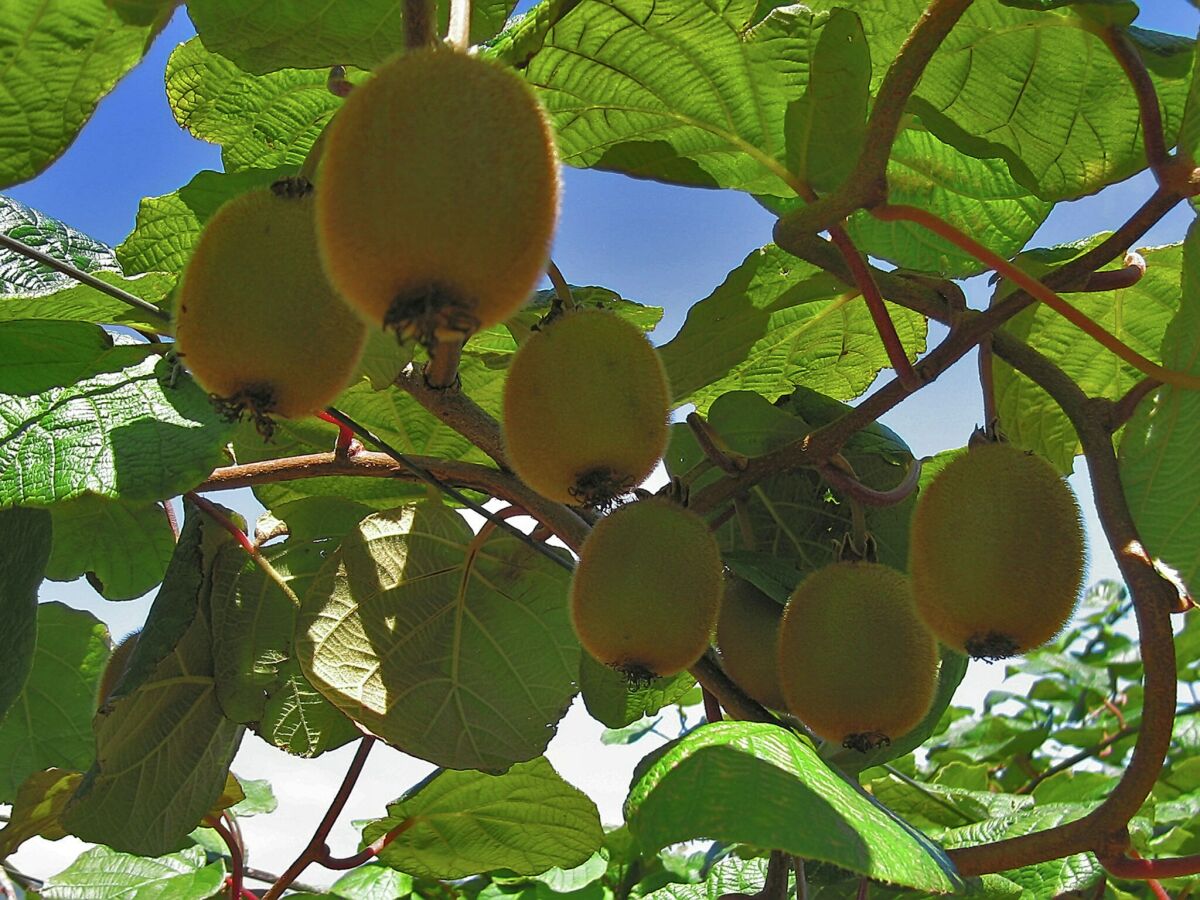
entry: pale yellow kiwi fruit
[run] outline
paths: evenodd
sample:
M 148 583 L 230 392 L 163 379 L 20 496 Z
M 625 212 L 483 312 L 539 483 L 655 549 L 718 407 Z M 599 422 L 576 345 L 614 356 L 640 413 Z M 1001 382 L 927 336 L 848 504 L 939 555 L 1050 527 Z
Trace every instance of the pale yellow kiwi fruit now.
M 428 344 L 457 339 L 507 318 L 526 302 L 546 267 L 559 206 L 559 171 L 551 127 L 532 90 L 514 73 L 494 63 L 446 49 L 425 49 L 408 52 L 382 65 L 369 80 L 354 89 L 326 132 L 321 164 L 321 190 L 317 206 L 323 260 L 332 282 L 370 322 L 378 323 Z
M 562 503 L 603 507 L 647 478 L 665 449 L 668 433 L 669 393 L 665 372 L 656 350 L 636 326 L 603 309 L 571 311 L 534 333 L 514 354 L 505 385 L 503 415 L 506 458 L 517 475 L 539 494 Z
M 783 616 L 778 643 L 780 683 L 787 708 L 821 737 L 852 749 L 867 750 L 889 742 L 918 725 L 932 705 L 937 680 L 938 654 L 936 640 L 917 615 L 908 580 L 901 572 L 877 563 L 841 561 L 826 566 L 809 574 L 791 595 Z
M 783 606 L 749 582 L 736 576 L 729 576 L 726 580 L 716 631 L 717 644 L 725 671 L 746 694 L 764 706 L 773 709 L 784 709 L 786 705 L 779 678 L 778 638 Z
M 912 519 L 909 566 L 918 612 L 937 636 L 946 645 L 977 658 L 1001 659 L 1041 646 L 1060 632 L 1072 615 L 1082 588 L 1085 553 L 1081 511 L 1072 491 L 1048 461 L 1007 443 L 978 444 L 946 465 L 920 494 Z
M 584 649 L 598 661 L 624 672 L 631 680 L 674 675 L 695 663 L 707 648 L 718 611 L 722 589 L 722 566 L 719 548 L 703 518 L 675 504 L 653 498 L 625 505 L 600 520 L 584 543 L 570 589 L 570 609 L 574 628 Z
M 231 418 L 247 413 L 269 434 L 272 417 L 292 418 L 319 411 L 346 387 L 357 366 L 366 336 L 365 325 L 332 289 L 318 261 L 310 185 L 301 181 L 290 181 L 239 195 L 222 206 L 205 226 L 184 272 L 177 296 L 175 325 L 176 351 L 198 381 Z

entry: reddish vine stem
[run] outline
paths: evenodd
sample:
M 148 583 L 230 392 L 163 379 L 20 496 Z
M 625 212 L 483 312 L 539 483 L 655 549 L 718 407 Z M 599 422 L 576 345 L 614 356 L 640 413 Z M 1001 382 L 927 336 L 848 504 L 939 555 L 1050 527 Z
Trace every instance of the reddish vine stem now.
M 350 455 L 354 439 L 353 431 L 343 423 L 335 419 L 324 411 L 318 411 L 316 417 L 338 428 L 338 435 L 335 446 L 335 456 L 342 457 Z
M 1115 355 L 1139 371 L 1172 385 L 1192 389 L 1200 389 L 1200 376 L 1166 368 L 1142 356 L 1086 315 L 1066 302 L 1052 289 L 937 216 L 917 207 L 905 205 L 881 205 L 870 212 L 881 221 L 909 221 L 918 224 L 970 254 L 1016 284 L 1035 299 L 1044 303 L 1095 340 Z
M 318 862 L 325 850 L 328 836 L 343 809 L 355 784 L 360 776 L 376 738 L 366 735 L 360 740 L 353 759 L 334 798 L 308 844 L 297 858 L 264 895 L 263 900 L 276 900 L 312 862 Z
M 210 815 L 204 817 L 204 824 L 216 831 L 228 848 L 230 856 L 230 895 L 233 900 L 239 900 L 244 891 L 243 885 L 244 875 L 244 854 L 240 843 L 230 830 L 226 827 L 219 817 Z
M 254 559 L 258 559 L 260 555 L 258 549 L 242 529 L 217 506 L 192 490 L 184 496 L 194 504 L 234 538 L 237 543 Z
M 715 722 L 719 722 L 723 720 L 723 715 L 720 703 L 716 696 L 706 688 L 702 687 L 702 698 L 707 722 L 711 723 Z
M 825 464 L 818 467 L 821 477 L 837 488 L 862 504 L 879 507 L 895 505 L 913 494 L 918 484 L 924 460 L 914 458 L 900 483 L 888 490 L 880 490 L 869 487 L 833 465 Z
M 855 283 L 867 306 L 890 363 L 901 383 L 911 392 L 917 391 L 923 385 L 913 368 L 885 305 L 883 297 L 877 284 L 857 247 L 841 225 L 828 228 L 832 241 L 842 254 Z
M 837 190 L 780 218 L 775 227 L 775 241 L 784 248 L 796 235 L 814 235 L 842 221 L 861 208 L 868 208 L 887 200 L 886 167 L 909 99 L 932 57 L 973 0 L 932 0 L 907 37 L 889 67 L 879 87 L 868 121 L 862 151 L 851 173 Z
M 1184 857 L 1149 859 L 1132 858 L 1126 855 L 1106 857 L 1100 857 L 1099 861 L 1106 871 L 1118 878 L 1133 880 L 1165 879 L 1187 877 L 1200 874 L 1200 854 Z
M 1100 33 L 1101 38 L 1120 65 L 1132 87 L 1138 103 L 1146 159 L 1159 184 L 1163 185 L 1166 181 L 1164 169 L 1169 160 L 1168 148 L 1165 140 L 1161 112 L 1155 87 L 1143 61 L 1124 30 L 1114 25 L 1103 29 Z
M 323 847 L 323 854 L 318 861 L 320 865 L 333 870 L 343 870 L 355 868 L 368 862 L 378 856 L 380 852 L 394 840 L 417 823 L 416 817 L 410 817 L 398 826 L 384 834 L 374 842 L 357 853 L 347 857 L 335 857 L 331 855 L 327 845 Z

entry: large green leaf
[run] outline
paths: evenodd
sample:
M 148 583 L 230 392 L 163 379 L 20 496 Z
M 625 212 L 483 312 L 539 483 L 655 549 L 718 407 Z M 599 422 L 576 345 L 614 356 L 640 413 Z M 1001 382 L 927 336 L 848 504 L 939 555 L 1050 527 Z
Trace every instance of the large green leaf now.
M 808 66 L 827 16 L 815 16 L 799 5 L 773 11 L 765 21 L 751 28 L 755 0 L 664 0 L 651 4 L 636 0 L 583 0 L 551 29 L 524 73 L 537 88 L 556 125 L 562 160 L 569 165 L 613 170 L 687 185 L 734 188 L 772 197 L 793 197 L 786 161 L 785 120 L 788 104 L 804 95 Z
M 1062 294 L 1063 298 L 1132 348 L 1151 359 L 1158 358 L 1164 333 L 1179 305 L 1179 284 L 1183 253 L 1179 244 L 1145 251 L 1146 275 L 1134 286 L 1114 291 Z M 1036 304 L 1009 321 L 1004 328 L 1050 358 L 1090 396 L 1117 400 L 1144 376 L 1043 304 Z M 1081 452 L 1077 435 L 1064 413 L 1042 389 L 993 356 L 995 389 L 1002 430 L 1011 441 L 1051 460 L 1064 473 L 1071 473 L 1075 456 Z M 1027 255 L 1022 266 L 1037 276 L 1065 255 L 1083 251 L 1103 237 L 1099 236 L 1080 243 Z
M 313 685 L 345 713 L 408 754 L 450 767 L 499 770 L 542 753 L 574 694 L 580 651 L 569 621 L 566 599 L 567 571 L 499 530 L 480 543 L 459 514 L 438 504 L 426 503 L 369 516 L 346 537 L 309 588 L 297 627 L 297 649 L 303 670 Z
M 174 547 L 174 536 L 162 505 L 154 502 L 123 502 L 90 495 L 85 495 L 68 502 L 51 506 L 54 540 L 46 577 L 56 581 L 70 581 L 86 574 L 91 585 L 107 600 L 125 600 L 139 597 L 161 582 Z
M 134 230 L 115 250 L 116 256 L 126 272 L 136 273 L 160 271 L 179 274 L 183 271 L 204 225 L 223 203 L 235 196 L 253 188 L 269 185 L 285 174 L 294 174 L 294 170 L 280 169 L 253 169 L 229 174 L 207 171 L 198 172 L 187 185 L 170 194 L 141 200 Z
M 52 319 L 121 324 L 157 331 L 165 327 L 163 318 L 138 310 L 68 276 L 5 248 L 0 248 L 0 321 L 16 319 Z M 173 286 L 173 279 L 158 276 L 125 278 L 112 249 L 63 223 L 10 198 L 0 197 L 0 231 L 45 254 L 60 260 L 115 287 L 155 304 L 163 302 Z
M 20 504 L 52 504 L 90 493 L 127 500 L 158 500 L 190 490 L 223 458 L 221 449 L 231 429 L 214 411 L 205 393 L 163 353 L 162 345 L 114 343 L 95 327 L 89 340 L 73 322 L 54 330 L 48 326 L 37 335 L 37 345 L 58 365 L 45 374 L 58 377 L 69 363 L 75 367 L 75 382 L 37 384 L 32 392 L 20 372 L 0 370 L 0 506 Z M 5 342 L 6 329 L 0 326 L 0 346 Z M 4 380 L 17 377 L 15 390 Z
M 800 260 L 771 244 L 750 254 L 712 294 L 693 305 L 679 334 L 660 349 L 676 404 L 693 403 L 703 413 L 717 396 L 731 390 L 751 390 L 773 401 L 800 383 L 839 399 L 851 399 L 864 391 L 889 362 L 864 301 L 857 292 L 826 272 Z M 926 320 L 912 311 L 888 305 L 894 322 L 911 359 L 924 349 Z
M 250 726 L 267 741 L 298 756 L 314 756 L 353 740 L 360 734 L 350 721 L 311 686 L 301 673 L 293 649 L 293 633 L 298 610 L 278 586 L 238 546 L 228 546 L 219 555 L 214 567 L 211 603 L 217 697 L 228 718 Z M 331 498 L 313 498 L 276 509 L 274 513 L 290 530 L 286 542 L 264 548 L 263 555 L 296 595 L 303 595 L 327 556 L 370 510 L 363 506 Z
M 0 860 L 15 852 L 22 843 L 32 837 L 39 836 L 53 841 L 67 836 L 59 820 L 67 801 L 74 792 L 82 776 L 78 771 L 52 768 L 31 774 L 20 786 L 12 800 L 12 809 L 8 821 L 0 832 Z
M 44 0 L 35 4 L 19 0 L 4 0 L 0 5 L 0 70 L 3 74 L 4 90 L 0 94 L 0 188 L 29 179 L 59 157 L 91 115 L 100 99 L 141 59 L 151 35 L 150 27 L 126 24 L 105 0 Z
M 167 97 L 178 123 L 199 139 L 222 145 L 222 159 L 227 173 L 251 168 L 299 167 L 315 140 L 342 101 L 327 88 L 327 71 L 316 69 L 281 69 L 266 75 L 253 75 L 239 68 L 235 63 L 206 49 L 195 37 L 172 52 L 166 71 Z
M 1011 8 L 997 3 L 976 3 L 970 6 L 931 59 L 908 106 L 938 137 L 971 156 L 1003 158 L 1018 183 L 1046 201 L 1078 197 L 1125 178 L 1146 166 L 1136 98 L 1119 64 L 1085 20 L 1066 8 L 1042 12 Z M 1170 145 L 1179 126 L 1189 84 L 1192 52 L 1190 41 L 1134 31 L 1157 90 Z M 859 0 L 853 7 L 864 23 L 875 69 L 876 85 L 927 4 L 924 0 Z M 841 0 L 813 0 L 815 9 L 839 6 Z
M 366 825 L 363 841 L 370 844 L 391 830 L 406 827 L 378 855 L 388 866 L 415 875 L 445 880 L 503 868 L 520 875 L 536 875 L 554 866 L 569 868 L 586 861 L 599 847 L 603 838 L 597 807 L 586 795 L 563 780 L 544 757 L 517 764 L 503 775 L 488 775 L 481 772 L 439 771 L 387 807 L 389 816 Z
M 1200 456 L 1194 451 L 1200 438 L 1200 392 L 1167 386 L 1139 404 L 1135 415 L 1126 428 L 1120 446 L 1120 469 L 1126 498 L 1147 550 L 1179 571 L 1185 582 L 1195 583 L 1200 570 L 1200 507 L 1195 502 L 1195 485 L 1200 483 Z M 1163 337 L 1161 358 L 1166 367 L 1200 374 L 1200 232 L 1194 222 L 1184 242 L 1179 309 Z
M 36 644 L 38 591 L 50 553 L 52 524 L 49 513 L 42 509 L 0 509 L 0 619 L 5 625 L 0 631 L 0 658 L 5 662 L 0 668 L 0 723 L 21 693 L 31 669 Z
M 746 843 L 759 848 L 779 849 L 806 859 L 824 861 L 874 879 L 935 892 L 950 892 L 960 885 L 952 864 L 938 847 L 823 764 L 808 741 L 781 727 L 759 723 L 725 722 L 704 725 L 644 760 L 635 773 L 625 810 L 631 830 L 645 849 L 653 850 L 681 841 L 705 838 Z
M 96 707 L 97 686 L 109 653 L 108 629 L 88 612 L 53 602 L 40 604 L 37 610 L 37 641 L 29 676 L 9 715 L 0 720 L 0 801 L 10 802 L 25 779 L 33 773 L 52 767 L 83 771 L 93 762 L 94 748 L 90 726 Z
M 97 758 L 63 815 L 63 823 L 75 836 L 141 855 L 157 855 L 177 847 L 213 805 L 226 786 L 229 765 L 242 737 L 242 728 L 225 718 L 216 697 L 207 589 L 215 552 L 233 539 L 190 505 L 180 542 L 125 675 L 93 722 Z
M 680 700 L 695 686 L 695 679 L 685 670 L 672 677 L 656 677 L 645 683 L 632 683 L 623 673 L 597 662 L 590 654 L 582 653 L 581 658 L 579 684 L 588 714 L 612 730 L 623 728 Z
M 205 900 L 222 892 L 225 873 L 223 861 L 208 863 L 204 850 L 199 847 L 192 847 L 163 857 L 149 858 L 121 853 L 104 846 L 99 846 L 85 851 L 64 871 L 50 878 L 38 894 L 45 900 L 154 900 Z
M 289 67 L 324 68 L 340 64 L 371 68 L 405 46 L 401 7 L 393 0 L 357 0 L 349 4 L 331 4 L 326 0 L 189 0 L 188 11 L 205 46 L 231 60 L 247 72 L 261 74 Z M 472 4 L 471 41 L 477 43 L 498 34 L 515 4 L 515 0 L 477 0 Z M 449 0 L 438 0 L 438 10 L 443 33 L 448 19 Z

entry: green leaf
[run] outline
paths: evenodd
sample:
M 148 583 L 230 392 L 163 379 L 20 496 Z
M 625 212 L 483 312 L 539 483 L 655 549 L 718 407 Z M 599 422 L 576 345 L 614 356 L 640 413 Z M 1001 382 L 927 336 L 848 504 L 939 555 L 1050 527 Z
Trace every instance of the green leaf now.
M 7 824 L 0 831 L 0 860 L 16 852 L 22 843 L 33 837 L 42 837 L 48 840 L 57 840 L 67 835 L 59 820 L 64 806 L 77 787 L 82 776 L 80 772 L 64 769 L 52 768 L 30 774 L 16 792 Z
M 42 900 L 144 900 L 203 900 L 216 896 L 222 891 L 225 874 L 223 861 L 207 864 L 204 849 L 193 847 L 155 859 L 121 853 L 104 846 L 98 846 L 84 852 L 64 871 L 50 878 L 40 892 Z
M 775 197 L 794 196 L 785 162 L 785 118 L 788 104 L 804 95 L 807 70 L 826 18 L 817 18 L 799 5 L 775 11 L 763 22 L 751 27 L 754 0 L 662 0 L 650 6 L 635 0 L 584 0 L 555 24 L 525 70 L 526 78 L 538 88 L 555 125 L 562 159 L 568 165 L 611 170 L 685 185 L 732 188 Z
M 952 864 L 939 848 L 824 765 L 809 742 L 780 727 L 759 723 L 725 722 L 702 726 L 642 762 L 636 771 L 625 809 L 627 821 L 642 847 L 654 850 L 680 841 L 704 838 L 747 843 L 761 849 L 778 849 L 808 859 L 828 862 L 874 879 L 935 892 L 949 892 L 961 885 Z
M 1134 286 L 1114 291 L 1061 294 L 1067 302 L 1145 357 L 1157 358 L 1165 330 L 1179 306 L 1179 282 L 1183 253 L 1180 244 L 1143 251 L 1147 266 L 1145 275 Z M 1029 344 L 1056 364 L 1090 396 L 1117 400 L 1144 376 L 1043 304 L 1035 304 L 1006 323 L 1003 329 Z M 1002 429 L 1011 442 L 1048 458 L 1064 475 L 1072 471 L 1075 456 L 1081 452 L 1078 438 L 1066 415 L 1044 390 L 994 356 L 994 382 Z M 1079 243 L 1033 252 L 1017 258 L 1021 266 L 1036 276 L 1077 253 L 1084 252 L 1105 236 L 1095 236 Z M 1001 289 L 1006 294 L 1012 287 L 1006 283 Z
M 259 0 L 189 0 L 188 13 L 207 48 L 226 57 L 248 73 L 263 74 L 286 68 L 325 68 L 340 64 L 372 68 L 405 45 L 401 8 L 392 0 L 357 0 L 351 5 L 331 5 L 325 0 L 290 0 L 285 4 Z M 498 34 L 515 4 L 515 0 L 474 0 L 469 40 L 475 44 Z M 439 19 L 444 33 L 448 18 L 449 0 L 438 0 Z
M 225 790 L 229 766 L 242 737 L 242 729 L 224 717 L 215 695 L 207 583 L 214 553 L 233 539 L 190 505 L 178 547 L 123 680 L 93 720 L 97 758 L 65 812 L 64 823 L 75 836 L 141 855 L 157 855 L 179 846 Z M 186 624 L 176 640 L 171 640 L 182 622 Z
M 36 772 L 53 767 L 82 771 L 91 764 L 95 753 L 90 726 L 96 707 L 97 687 L 110 647 L 107 628 L 90 613 L 54 602 L 40 604 L 37 609 L 37 640 L 28 679 L 8 715 L 0 721 L 0 801 L 10 801 L 24 780 Z M 6 631 L 12 620 L 5 618 Z
M 205 223 L 228 200 L 251 189 L 269 185 L 285 174 L 294 174 L 292 169 L 250 169 L 229 174 L 207 171 L 198 172 L 187 185 L 167 195 L 140 200 L 135 229 L 115 250 L 117 258 L 127 273 L 161 272 L 182 273 Z
M 939 138 L 971 156 L 1003 158 L 1016 181 L 1044 200 L 1073 199 L 1125 178 L 1146 166 L 1137 102 L 1122 69 L 1095 32 L 1095 23 L 1065 10 L 1035 12 L 989 3 L 971 5 L 933 56 L 908 106 Z M 853 6 L 865 25 L 875 67 L 875 86 L 926 5 L 925 0 L 862 0 Z M 1163 110 L 1167 143 L 1173 145 L 1190 79 L 1191 42 L 1181 41 L 1144 54 Z M 835 6 L 840 0 L 819 0 L 815 8 Z
M 0 188 L 24 181 L 42 171 L 64 151 L 93 112 L 100 99 L 142 58 L 152 31 L 146 27 L 128 24 L 103 0 L 45 0 L 39 3 L 7 3 L 0 19 L 0 70 L 5 73 L 5 89 L 0 95 Z
M 157 34 L 164 27 L 180 0 L 105 0 L 106 4 L 119 14 L 122 20 L 129 24 L 152 26 L 153 33 Z
M 595 804 L 585 795 L 562 779 L 542 756 L 514 765 L 506 774 L 495 776 L 473 771 L 438 771 L 387 807 L 389 816 L 366 825 L 362 841 L 368 845 L 392 830 L 403 829 L 378 855 L 387 866 L 415 875 L 440 879 L 452 879 L 505 867 L 520 875 L 536 875 L 553 866 L 572 867 L 586 861 L 601 844 L 603 833 Z
M 789 105 L 785 118 L 788 167 L 816 191 L 823 193 L 836 190 L 852 171 L 865 143 L 871 72 L 870 50 L 859 17 L 849 9 L 835 8 L 831 12 L 812 53 L 807 89 L 802 97 Z
M 270 744 L 301 756 L 314 756 L 347 743 L 361 735 L 343 713 L 322 697 L 301 673 L 293 649 L 293 634 L 298 612 L 292 601 L 238 546 L 229 546 L 219 554 L 214 568 L 212 593 L 214 660 L 218 700 L 229 719 L 249 725 Z M 291 532 L 284 544 L 265 547 L 262 554 L 296 596 L 303 596 L 326 558 L 370 510 L 362 506 L 330 498 L 320 498 L 292 503 L 275 511 Z
M 705 879 L 699 883 L 679 883 L 671 884 L 645 895 L 645 900 L 718 900 L 729 895 L 756 895 L 763 889 L 766 881 L 767 860 L 763 858 L 745 859 L 732 855 L 724 858 L 709 870 Z
M 339 878 L 330 888 L 332 896 L 349 900 L 397 900 L 410 894 L 413 887 L 413 877 L 378 864 L 360 866 Z
M 580 651 L 569 620 L 566 599 L 568 572 L 500 530 L 480 543 L 459 514 L 441 505 L 426 503 L 367 516 L 329 558 L 306 594 L 297 628 L 297 649 L 302 667 L 312 684 L 345 713 L 409 755 L 451 767 L 499 770 L 542 753 L 574 694 Z
M 703 413 L 721 393 L 749 389 L 773 401 L 800 383 L 839 399 L 850 399 L 862 393 L 889 362 L 864 301 L 859 295 L 831 275 L 771 245 L 751 253 L 712 294 L 693 305 L 679 334 L 660 349 L 676 404 L 691 402 Z M 925 348 L 925 318 L 911 311 L 889 304 L 889 311 L 911 360 Z
M 179 125 L 199 139 L 221 145 L 225 172 L 290 166 L 293 170 L 303 162 L 310 148 L 342 101 L 327 88 L 328 70 L 316 69 L 281 69 L 266 75 L 251 75 L 226 58 L 208 50 L 196 37 L 174 49 L 166 68 L 166 95 Z
M 1046 11 L 1066 7 L 1079 14 L 1093 19 L 1101 25 L 1111 24 L 1123 27 L 1130 25 L 1138 15 L 1138 6 L 1131 0 L 999 0 L 1003 5 L 1018 8 Z
M 105 598 L 111 600 L 127 600 L 141 596 L 161 582 L 175 544 L 174 536 L 162 506 L 157 503 L 134 503 L 110 500 L 92 495 L 86 495 L 50 508 L 53 521 L 54 543 L 45 578 L 57 581 L 71 581 L 87 573 L 91 585 Z
M 1196 57 L 1200 55 L 1200 43 L 1197 43 L 1194 49 L 1191 79 L 1179 132 L 1179 152 L 1193 159 L 1200 153 L 1200 67 L 1195 64 Z
M 1184 581 L 1194 583 L 1200 571 L 1200 509 L 1194 502 L 1194 486 L 1200 478 L 1200 457 L 1195 453 L 1196 441 L 1200 439 L 1200 392 L 1165 386 L 1140 403 L 1121 440 L 1119 454 L 1121 480 L 1130 509 L 1147 551 L 1177 570 Z M 1200 374 L 1200 232 L 1194 222 L 1184 242 L 1179 309 L 1163 337 L 1161 358 L 1165 367 Z
M 619 729 L 676 702 L 686 695 L 695 684 L 695 679 L 686 670 L 672 677 L 656 677 L 645 683 L 632 684 L 625 675 L 598 662 L 586 653 L 582 653 L 579 678 L 581 692 L 589 715 L 609 728 Z
M 6 661 L 0 668 L 0 724 L 21 693 L 31 670 L 36 646 L 38 591 L 51 549 L 51 517 L 46 511 L 31 509 L 0 509 L 0 620 L 5 624 L 0 633 L 0 658 Z
M 0 248 L 0 322 L 19 319 L 49 319 L 121 324 L 157 331 L 164 329 L 164 319 L 134 308 L 49 267 L 5 248 Z M 173 279 L 157 275 L 143 278 L 124 278 L 112 249 L 63 223 L 10 198 L 0 197 L 0 231 L 45 254 L 60 260 L 111 285 L 155 304 L 161 304 L 173 287 Z
M 203 391 L 162 354 L 161 345 L 80 346 L 78 330 L 64 331 L 59 349 L 79 362 L 76 383 L 46 388 L 33 393 L 0 393 L 0 505 L 57 503 L 89 493 L 132 501 L 159 500 L 190 490 L 223 460 L 222 448 L 231 426 L 220 420 Z

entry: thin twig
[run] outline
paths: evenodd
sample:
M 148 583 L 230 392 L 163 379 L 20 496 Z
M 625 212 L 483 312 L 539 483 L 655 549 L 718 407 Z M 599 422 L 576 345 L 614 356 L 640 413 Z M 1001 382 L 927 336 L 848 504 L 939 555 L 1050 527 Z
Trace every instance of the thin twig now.
M 746 468 L 747 457 L 730 449 L 724 440 L 699 412 L 693 411 L 686 418 L 686 422 L 705 457 L 726 473 L 735 477 Z
M 1169 160 L 1169 156 L 1156 89 L 1144 62 L 1123 28 L 1111 26 L 1100 31 L 1100 36 L 1125 73 L 1132 87 L 1137 100 L 1144 147 L 1147 161 L 1160 185 L 1166 184 L 1164 169 Z
M 233 900 L 239 900 L 243 889 L 244 868 L 243 849 L 237 839 L 217 816 L 205 816 L 204 824 L 216 831 L 229 850 L 230 860 L 230 895 Z
M 912 459 L 903 479 L 895 487 L 885 490 L 874 489 L 831 464 L 824 464 L 818 467 L 821 477 L 850 497 L 866 505 L 881 507 L 894 505 L 910 497 L 918 485 L 924 459 Z
M 40 263 L 85 285 L 93 288 L 122 303 L 146 313 L 161 322 L 169 323 L 171 318 L 168 312 L 143 299 L 105 282 L 65 262 L 42 252 L 8 235 L 0 233 L 0 245 L 14 252 Z
M 397 377 L 394 383 L 438 419 L 463 436 L 503 468 L 508 468 L 500 424 L 478 405 L 459 387 L 440 389 L 432 388 L 418 370 L 408 370 Z
M 316 861 L 325 849 L 328 836 L 342 811 L 362 771 L 376 738 L 365 735 L 360 741 L 346 774 L 325 815 L 319 824 L 308 844 L 292 864 L 272 885 L 264 895 L 263 900 L 274 900 L 281 896 L 310 863 Z
M 320 865 L 333 870 L 344 870 L 356 868 L 369 862 L 376 857 L 394 840 L 417 823 L 418 819 L 411 816 L 399 825 L 387 832 L 371 844 L 349 857 L 334 857 L 330 852 L 328 846 L 323 847 L 324 852 L 318 861 Z
M 576 303 L 570 286 L 559 268 L 553 260 L 549 260 L 547 266 L 547 274 L 554 288 L 557 303 L 566 311 L 575 309 Z
M 1162 382 L 1153 378 L 1144 378 L 1136 383 L 1120 398 L 1113 404 L 1110 421 L 1110 426 L 1114 431 L 1129 421 L 1133 416 L 1138 405 L 1149 395 L 1162 386 Z
M 466 51 L 470 45 L 470 26 L 472 7 L 472 0 L 450 0 L 450 15 L 447 39 L 449 45 L 460 51 Z

